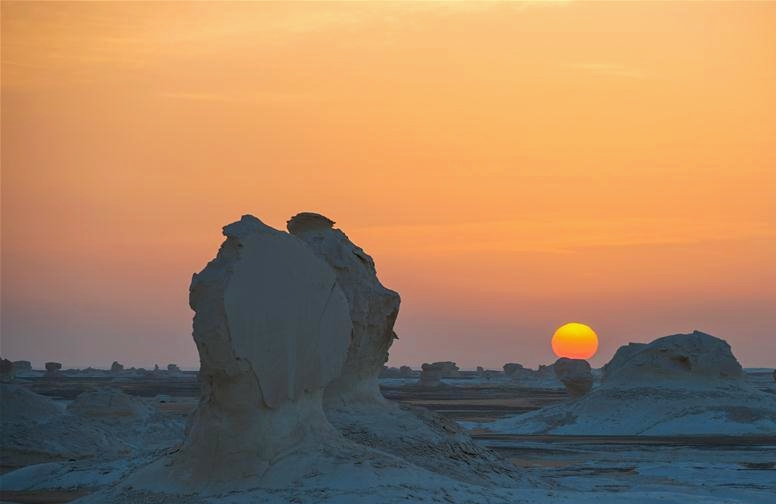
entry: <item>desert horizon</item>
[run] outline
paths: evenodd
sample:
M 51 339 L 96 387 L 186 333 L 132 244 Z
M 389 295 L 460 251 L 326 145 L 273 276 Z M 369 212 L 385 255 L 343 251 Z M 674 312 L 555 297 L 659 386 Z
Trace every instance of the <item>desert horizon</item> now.
M 692 2 L 549 0 L 507 1 L 0 1 L 0 502 L 14 504 L 394 504 L 410 502 L 465 504 L 772 504 L 776 484 L 776 2 Z

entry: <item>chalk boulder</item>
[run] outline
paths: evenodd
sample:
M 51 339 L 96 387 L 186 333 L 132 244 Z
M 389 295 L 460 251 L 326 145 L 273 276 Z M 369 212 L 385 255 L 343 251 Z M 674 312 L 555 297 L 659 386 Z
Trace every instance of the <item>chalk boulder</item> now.
M 614 385 L 633 385 L 641 383 L 659 383 L 668 384 L 686 381 L 735 380 L 740 379 L 743 375 L 742 367 L 734 356 L 728 343 L 723 340 L 699 331 L 688 334 L 678 334 L 660 338 L 648 344 L 630 344 L 620 348 L 612 359 L 604 368 L 603 383 Z
M 588 362 L 584 360 L 578 359 L 560 358 L 555 363 L 553 367 L 556 376 L 564 385 L 572 398 L 578 398 L 587 393 L 592 389 L 594 380 L 591 368 Z
M 340 230 L 333 227 L 333 221 L 321 215 L 313 213 L 298 213 L 287 222 L 289 232 L 304 241 L 316 255 L 328 264 L 335 273 L 337 282 L 347 300 L 353 331 L 342 373 L 326 387 L 325 400 L 346 404 L 350 402 L 384 402 L 378 386 L 378 377 L 388 359 L 388 352 L 393 342 L 397 337 L 393 329 L 399 311 L 400 297 L 398 293 L 383 286 L 377 275 L 374 261 L 364 250 L 356 245 Z
M 200 402 L 191 419 L 186 441 L 173 459 L 146 471 L 135 484 L 147 485 L 162 481 L 181 489 L 217 492 L 254 484 L 281 454 L 318 446 L 323 439 L 337 436 L 321 409 L 323 388 L 341 373 L 352 331 L 348 303 L 331 268 L 312 253 L 309 247 L 296 237 L 269 227 L 253 216 L 246 215 L 239 221 L 224 227 L 225 240 L 214 260 L 193 277 L 190 289 L 190 306 L 194 311 L 193 336 L 199 352 L 201 392 Z

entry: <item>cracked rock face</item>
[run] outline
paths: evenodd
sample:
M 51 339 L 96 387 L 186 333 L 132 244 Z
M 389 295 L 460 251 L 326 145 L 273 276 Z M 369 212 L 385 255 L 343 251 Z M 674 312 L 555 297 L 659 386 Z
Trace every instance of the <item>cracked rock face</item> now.
M 377 277 L 374 260 L 347 237 L 341 230 L 333 228 L 333 221 L 321 215 L 313 213 L 300 213 L 291 218 L 287 224 L 289 232 L 304 241 L 314 253 L 328 264 L 336 275 L 337 282 L 346 297 L 353 327 L 353 332 L 342 373 L 325 390 L 325 401 L 345 404 L 356 402 L 384 402 L 378 386 L 378 377 L 388 359 L 388 352 L 396 336 L 393 328 L 399 311 L 400 297 L 398 293 L 383 286 Z
M 591 367 L 587 361 L 580 359 L 559 358 L 553 366 L 556 376 L 564 385 L 572 398 L 577 398 L 586 394 L 592 389 L 594 380 Z
M 344 363 L 351 332 L 349 307 L 333 271 L 296 237 L 269 227 L 253 216 L 245 215 L 240 221 L 224 227 L 226 239 L 214 260 L 193 277 L 190 289 L 190 306 L 194 311 L 193 336 L 200 355 L 202 395 L 189 427 L 186 440 L 170 470 L 176 480 L 203 486 L 262 474 L 276 456 L 307 443 L 313 443 L 334 432 L 322 411 L 322 393 L 325 386 L 338 376 Z

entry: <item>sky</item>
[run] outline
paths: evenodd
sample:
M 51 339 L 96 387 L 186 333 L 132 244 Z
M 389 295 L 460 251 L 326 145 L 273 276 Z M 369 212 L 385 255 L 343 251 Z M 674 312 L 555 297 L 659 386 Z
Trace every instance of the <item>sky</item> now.
M 1 37 L 2 285 L 0 355 L 12 359 L 107 368 L 114 359 L 128 366 L 178 365 L 197 368 L 187 291 L 192 276 L 214 257 L 222 240 L 221 227 L 249 213 L 278 228 L 300 210 L 324 213 L 375 259 L 381 281 L 403 296 L 390 365 L 454 360 L 463 368 L 500 368 L 507 361 L 533 366 L 554 361 L 549 339 L 566 322 L 586 322 L 598 332 L 601 347 L 590 363 L 602 366 L 620 345 L 698 329 L 726 339 L 744 366 L 776 366 L 776 3 L 747 2 L 299 3 L 18 3 L 0 3 Z

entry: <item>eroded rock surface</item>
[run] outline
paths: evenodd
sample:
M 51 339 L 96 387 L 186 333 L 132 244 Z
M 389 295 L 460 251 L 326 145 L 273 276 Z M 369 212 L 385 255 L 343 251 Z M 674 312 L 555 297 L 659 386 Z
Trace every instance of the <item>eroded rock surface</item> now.
M 377 381 L 384 364 L 388 359 L 388 352 L 396 336 L 393 328 L 399 311 L 400 297 L 398 293 L 383 286 L 377 275 L 374 261 L 364 250 L 353 243 L 341 230 L 333 228 L 333 221 L 321 215 L 313 213 L 300 213 L 291 218 L 287 224 L 289 232 L 303 240 L 317 256 L 324 260 L 334 271 L 338 284 L 347 299 L 353 331 L 342 373 L 326 387 L 325 400 L 343 403 L 366 401 L 383 401 Z
M 192 417 L 186 441 L 180 451 L 161 467 L 153 467 L 138 477 L 137 484 L 154 486 L 158 482 L 180 488 L 216 491 L 241 485 L 253 485 L 278 457 L 293 450 L 318 445 L 323 438 L 337 435 L 322 412 L 323 388 L 341 373 L 352 329 L 348 303 L 331 268 L 313 254 L 304 242 L 284 232 L 271 228 L 252 216 L 247 216 L 224 228 L 225 239 L 216 258 L 191 280 L 190 304 L 195 313 L 192 332 L 200 355 L 201 400 Z

